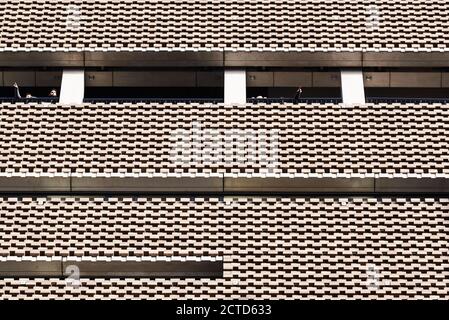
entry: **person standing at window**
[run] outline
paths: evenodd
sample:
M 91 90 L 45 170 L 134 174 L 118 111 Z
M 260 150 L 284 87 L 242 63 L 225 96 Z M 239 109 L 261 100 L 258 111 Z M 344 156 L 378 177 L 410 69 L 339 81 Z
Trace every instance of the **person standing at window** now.
M 301 98 L 302 90 L 301 86 L 300 88 L 299 86 L 298 90 L 297 90 L 293 100 L 294 100 L 294 103 L 298 103 L 300 98 Z

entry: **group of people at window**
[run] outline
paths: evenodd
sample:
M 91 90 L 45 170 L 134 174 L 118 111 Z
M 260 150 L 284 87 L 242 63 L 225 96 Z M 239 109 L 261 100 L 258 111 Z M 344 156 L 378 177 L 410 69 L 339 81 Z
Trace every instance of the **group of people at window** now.
M 14 90 L 14 97 L 17 99 L 29 99 L 38 98 L 36 97 L 31 95 L 31 93 L 26 93 L 25 97 L 22 97 L 21 92 L 20 94 L 20 89 L 17 83 L 15 83 L 13 84 Z M 49 93 L 48 97 L 52 98 L 56 98 L 58 96 L 57 94 L 57 90 L 55 89 L 51 89 L 51 90 Z
M 27 93 L 23 98 L 20 92 L 20 89 L 17 83 L 15 83 L 13 84 L 14 90 L 14 97 L 17 99 L 29 99 L 38 98 L 36 97 L 31 95 L 31 93 Z M 294 98 L 293 97 L 294 102 L 298 102 L 300 100 L 302 92 L 302 89 L 303 88 L 299 87 L 296 92 Z M 52 88 L 48 95 L 49 98 L 55 98 L 59 95 L 57 95 L 57 90 Z

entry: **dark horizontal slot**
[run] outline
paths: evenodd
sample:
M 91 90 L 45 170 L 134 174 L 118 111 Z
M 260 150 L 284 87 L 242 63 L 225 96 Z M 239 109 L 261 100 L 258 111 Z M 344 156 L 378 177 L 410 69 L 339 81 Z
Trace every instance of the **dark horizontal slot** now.
M 70 192 L 70 177 L 0 177 L 0 192 Z
M 8 278 L 33 277 L 59 277 L 62 275 L 61 268 L 61 261 L 0 261 L 0 277 Z
M 303 103 L 310 104 L 316 104 L 314 103 L 323 104 L 335 104 L 342 103 L 342 98 L 334 97 L 336 98 L 321 98 L 317 97 L 315 98 L 301 98 L 296 100 L 292 98 L 248 98 L 247 101 L 249 103 L 255 103 L 253 104 L 262 103 L 284 103 L 305 104 Z
M 134 194 L 169 195 L 183 194 L 188 195 L 224 195 L 241 194 L 252 195 L 256 194 L 313 195 L 328 194 L 333 195 L 368 194 L 372 195 L 389 194 L 416 194 L 421 193 L 438 195 L 449 194 L 449 179 L 443 178 L 291 178 L 283 177 L 279 178 L 241 177 L 233 178 L 223 177 L 122 177 L 18 177 L 0 177 L 0 194 L 8 195 L 12 193 L 16 195 L 25 194 L 41 195 L 50 194 L 81 195 L 89 194 L 102 195 Z
M 84 101 L 86 103 L 108 103 L 112 102 L 125 103 L 140 103 L 138 102 L 147 103 L 174 103 L 172 104 L 181 103 L 204 103 L 204 104 L 208 103 L 212 104 L 223 103 L 223 99 L 219 98 L 103 98 L 85 98 Z M 1 97 L 0 100 L 1 102 Z
M 178 178 L 174 177 L 160 178 L 147 178 L 143 177 L 139 178 L 106 178 L 72 177 L 72 192 L 90 192 L 94 191 L 109 192 L 145 192 L 150 193 L 173 192 L 222 192 L 222 178 L 214 177 L 207 178 L 205 177 L 198 177 L 190 178 L 186 177 Z
M 277 192 L 300 193 L 336 193 L 353 192 L 357 193 L 362 192 L 374 192 L 374 178 L 225 178 L 224 183 L 224 192 Z
M 138 262 L 132 261 L 118 262 L 114 261 L 110 262 L 106 261 L 0 261 L 0 277 L 5 278 L 15 278 L 26 277 L 30 278 L 39 277 L 51 277 L 66 278 L 70 277 L 76 279 L 76 277 L 89 278 L 129 277 L 134 278 L 144 277 L 179 278 L 191 277 L 198 278 L 215 278 L 223 276 L 223 261 L 144 261 Z
M 441 178 L 377 178 L 376 181 L 376 186 L 375 191 L 379 193 L 385 193 L 389 192 L 398 193 L 449 193 L 449 179 Z
M 128 262 L 91 262 L 67 261 L 63 263 L 63 270 L 67 270 L 68 266 L 73 265 L 79 267 L 80 277 L 223 277 L 223 265 L 222 261 L 189 261 L 183 262 L 179 261 L 167 262 L 162 261 Z

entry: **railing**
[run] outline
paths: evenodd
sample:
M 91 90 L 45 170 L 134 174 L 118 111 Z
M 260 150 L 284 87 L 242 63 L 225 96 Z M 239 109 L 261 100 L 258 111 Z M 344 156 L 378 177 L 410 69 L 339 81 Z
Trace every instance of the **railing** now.
M 124 103 L 128 102 L 135 103 L 141 102 L 148 103 L 154 102 L 155 103 L 223 103 L 223 99 L 211 98 L 86 98 L 82 101 L 89 103 L 109 103 L 113 102 L 120 103 Z M 11 97 L 0 97 L 0 102 L 15 102 L 38 103 L 46 103 L 50 102 L 54 103 L 59 101 L 59 97 L 52 98 L 52 97 L 20 98 L 22 99 Z
M 23 98 L 18 99 L 20 98 L 8 97 L 0 97 L 0 102 L 17 102 L 36 103 L 55 103 L 59 102 L 59 97 L 43 97 Z
M 127 102 L 136 103 L 142 102 L 147 103 L 223 103 L 224 99 L 214 98 L 85 98 L 83 102 L 94 103 L 110 102 L 125 103 Z
M 404 104 L 409 103 L 413 104 L 426 103 L 436 103 L 449 104 L 449 98 L 404 98 L 384 97 L 368 97 L 370 98 L 366 98 L 366 102 L 369 103 L 400 103 Z
M 309 104 L 314 103 L 324 104 L 328 103 L 331 104 L 341 103 L 343 102 L 341 98 L 301 98 L 296 100 L 291 98 L 250 98 L 246 100 L 250 103 L 305 103 Z M 366 103 L 402 103 L 404 104 L 409 103 L 413 104 L 424 103 L 436 103 L 449 104 L 449 98 L 409 98 L 377 97 L 371 97 L 366 99 Z
M 150 102 L 161 103 L 222 103 L 225 101 L 223 99 L 211 98 L 85 98 L 84 102 L 94 103 L 97 102 L 117 102 L 121 103 L 128 102 L 132 102 L 134 103 L 141 102 L 152 103 Z M 303 98 L 296 100 L 292 98 L 248 98 L 247 101 L 249 103 L 324 103 L 341 103 L 343 99 L 339 98 Z
M 135 103 L 208 103 L 214 104 L 219 103 L 223 103 L 224 99 L 210 98 L 86 98 L 83 102 L 92 103 L 109 103 L 113 102 L 120 103 L 124 103 L 128 102 Z M 264 103 L 268 104 L 273 103 L 289 103 L 298 104 L 303 103 L 310 104 L 314 103 L 323 104 L 335 104 L 342 103 L 342 98 L 301 98 L 296 100 L 292 98 L 248 98 L 246 102 L 255 104 L 260 103 Z M 434 103 L 449 104 L 449 98 L 404 98 L 382 97 L 371 97 L 366 99 L 367 103 L 390 103 L 412 104 L 425 103 L 430 104 Z M 7 102 L 12 103 L 16 102 L 35 103 L 57 103 L 60 99 L 57 97 L 44 97 L 28 98 L 0 97 L 0 102 Z
M 311 104 L 314 103 L 325 104 L 330 103 L 328 104 L 342 103 L 342 99 L 340 98 L 301 98 L 294 100 L 296 99 L 290 98 L 248 98 L 247 101 L 249 103 L 292 103 L 296 104 L 303 103 Z

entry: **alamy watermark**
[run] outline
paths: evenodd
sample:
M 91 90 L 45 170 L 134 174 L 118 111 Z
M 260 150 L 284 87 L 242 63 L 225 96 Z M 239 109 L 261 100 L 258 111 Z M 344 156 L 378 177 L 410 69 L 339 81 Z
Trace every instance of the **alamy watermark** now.
M 193 122 L 190 128 L 179 128 L 171 133 L 170 141 L 172 146 L 170 154 L 171 161 L 181 166 L 202 165 L 209 166 L 218 165 L 233 166 L 246 165 L 250 164 L 258 167 L 260 173 L 275 173 L 277 168 L 279 168 L 279 131 L 275 129 L 254 129 L 250 128 L 246 129 L 208 128 L 204 126 L 199 122 Z
M 387 286 L 391 283 L 387 280 L 381 280 L 381 274 L 378 268 L 374 265 L 368 265 L 366 271 L 367 279 L 366 281 L 366 285 L 368 289 L 377 290 L 381 288 L 381 286 Z
M 379 10 L 378 6 L 373 4 L 366 7 L 366 17 L 365 26 L 368 30 L 369 31 L 375 31 L 379 29 L 380 28 L 381 18 L 380 10 Z
M 67 286 L 78 288 L 80 285 L 80 270 L 78 266 L 76 265 L 69 265 L 65 268 L 64 273 L 66 276 L 65 281 Z
M 68 5 L 66 9 L 66 19 L 65 24 L 67 31 L 79 31 L 81 27 L 82 16 L 81 9 L 78 5 Z

